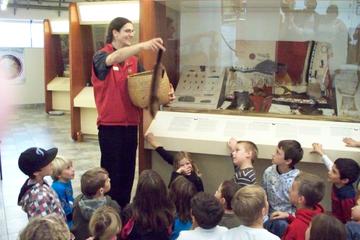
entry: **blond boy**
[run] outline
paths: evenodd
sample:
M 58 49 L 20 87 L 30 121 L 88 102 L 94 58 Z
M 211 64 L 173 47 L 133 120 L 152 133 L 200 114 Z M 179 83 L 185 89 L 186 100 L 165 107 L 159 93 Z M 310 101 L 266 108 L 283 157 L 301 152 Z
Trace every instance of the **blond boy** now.
M 72 225 L 72 220 L 73 204 L 74 200 L 73 195 L 73 190 L 71 180 L 74 179 L 75 172 L 73 166 L 72 161 L 61 156 L 57 156 L 52 163 L 52 170 L 53 168 L 52 179 L 54 180 L 51 186 L 57 194 L 60 200 L 63 209 L 65 213 L 68 226 L 71 227 Z
M 261 240 L 265 239 L 270 240 L 279 240 L 279 237 L 269 232 L 263 228 L 263 218 L 267 215 L 268 211 L 268 204 L 265 191 L 261 187 L 257 185 L 248 185 L 238 190 L 233 198 L 232 202 L 232 206 L 235 213 L 243 224 L 235 228 L 230 229 L 223 235 L 222 240 L 234 240 L 238 239 L 247 240 Z
M 228 143 L 228 146 L 231 152 L 232 159 L 233 161 L 235 174 L 234 175 L 234 181 L 242 187 L 251 184 L 255 184 L 256 178 L 255 170 L 253 166 L 254 161 L 257 159 L 258 152 L 258 148 L 253 142 L 249 141 L 237 141 L 233 138 L 231 138 Z

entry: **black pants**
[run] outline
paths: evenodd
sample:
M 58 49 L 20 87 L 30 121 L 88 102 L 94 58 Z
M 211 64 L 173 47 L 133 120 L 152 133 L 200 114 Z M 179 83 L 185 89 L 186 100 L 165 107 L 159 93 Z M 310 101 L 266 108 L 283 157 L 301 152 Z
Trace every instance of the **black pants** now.
M 105 168 L 109 172 L 109 176 L 111 179 L 111 189 L 108 194 L 123 208 L 129 203 L 134 177 L 137 144 L 138 138 L 138 130 L 137 126 L 108 126 L 100 125 L 98 128 L 99 132 L 98 133 L 101 156 L 101 167 Z

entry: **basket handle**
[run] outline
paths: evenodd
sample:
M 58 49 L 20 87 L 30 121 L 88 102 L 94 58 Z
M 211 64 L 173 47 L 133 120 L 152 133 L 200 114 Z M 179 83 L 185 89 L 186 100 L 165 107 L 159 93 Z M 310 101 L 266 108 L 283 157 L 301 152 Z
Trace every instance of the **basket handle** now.
M 154 67 L 151 84 L 150 102 L 149 107 L 150 105 L 150 113 L 153 118 L 154 118 L 159 108 L 159 100 L 157 94 L 158 89 L 160 80 L 163 74 L 163 72 L 161 66 L 161 61 L 163 53 L 163 51 L 164 50 L 160 49 L 158 51 L 156 63 Z

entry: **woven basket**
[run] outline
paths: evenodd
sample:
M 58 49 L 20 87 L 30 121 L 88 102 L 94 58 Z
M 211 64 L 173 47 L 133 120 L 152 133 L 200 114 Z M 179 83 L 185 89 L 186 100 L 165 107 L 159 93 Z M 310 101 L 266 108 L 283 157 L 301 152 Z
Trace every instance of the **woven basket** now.
M 129 95 L 131 100 L 134 105 L 141 108 L 145 108 L 149 106 L 150 101 L 150 97 L 152 77 L 153 71 L 148 71 L 140 73 L 129 76 L 128 81 L 128 89 Z M 159 100 L 159 104 L 165 104 L 169 103 L 169 99 L 170 83 L 167 75 L 165 69 L 162 69 L 163 73 L 159 83 L 157 92 L 157 96 Z

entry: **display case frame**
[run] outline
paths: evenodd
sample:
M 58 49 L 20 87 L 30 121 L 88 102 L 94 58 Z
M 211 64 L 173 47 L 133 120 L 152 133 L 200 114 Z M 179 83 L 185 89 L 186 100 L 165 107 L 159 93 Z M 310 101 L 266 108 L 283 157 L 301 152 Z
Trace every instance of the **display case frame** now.
M 325 5 L 324 1 L 318 1 L 317 5 L 311 5 L 312 0 L 306 5 L 301 6 L 300 1 L 289 1 L 288 5 L 282 1 L 273 0 L 269 1 L 258 0 L 252 1 L 180 1 L 155 1 L 155 4 L 164 5 L 163 12 L 156 12 L 156 16 L 161 16 L 166 24 L 165 29 L 171 29 L 168 23 L 168 18 L 172 17 L 175 37 L 169 38 L 167 33 L 161 35 L 167 48 L 168 59 L 163 61 L 166 68 L 171 68 L 169 77 L 175 87 L 185 81 L 191 82 L 183 76 L 190 74 L 183 70 L 193 66 L 199 68 L 204 67 L 221 67 L 224 71 L 224 85 L 220 95 L 219 104 L 214 107 L 198 103 L 212 100 L 205 99 L 206 92 L 202 95 L 191 92 L 188 96 L 176 89 L 177 100 L 166 109 L 170 111 L 183 111 L 219 114 L 243 115 L 297 119 L 322 120 L 345 122 L 359 122 L 360 91 L 356 89 L 354 98 L 340 95 L 338 88 L 346 82 L 334 82 L 351 71 L 356 75 L 358 83 L 360 79 L 359 56 L 348 58 L 355 52 L 359 51 L 359 41 L 355 44 L 347 41 L 348 30 L 355 36 L 356 31 L 352 30 L 357 19 L 355 14 L 354 1 L 333 1 Z M 272 83 L 269 90 L 264 84 L 254 82 L 253 78 L 265 78 L 263 74 L 248 76 L 243 72 L 235 76 L 238 86 L 251 79 L 252 88 L 240 86 L 229 94 L 226 88 L 231 79 L 231 72 L 240 72 L 242 67 L 246 69 L 255 68 L 255 72 L 272 71 L 266 79 L 271 79 Z M 225 100 L 233 101 L 236 97 L 235 91 L 248 92 L 246 98 L 252 104 L 245 111 L 235 104 L 235 111 L 225 109 L 231 104 Z M 270 51 L 270 65 L 264 66 L 253 60 L 266 51 Z M 298 61 L 304 65 L 303 69 L 297 69 L 295 65 L 296 61 L 295 55 L 286 54 L 286 50 L 296 55 L 296 50 L 299 45 L 304 45 L 303 52 L 299 54 Z M 276 83 L 287 79 L 282 76 L 285 64 L 280 61 L 285 61 L 286 76 L 292 80 L 291 84 Z M 253 50 L 246 49 L 243 44 L 253 44 Z M 266 25 L 267 20 L 269 24 L 275 24 L 272 31 Z M 337 38 L 342 40 L 331 40 L 325 42 L 329 36 Z M 193 105 L 187 103 L 194 96 L 195 100 Z M 290 35 L 293 31 L 297 31 L 297 38 Z M 292 30 L 283 30 L 293 23 Z M 272 51 L 267 47 L 269 42 L 273 44 Z M 309 27 L 306 21 L 310 21 L 314 26 Z M 345 55 L 340 56 L 338 46 Z M 341 107 L 347 105 L 347 110 L 342 111 Z M 346 16 L 349 19 L 345 26 L 344 20 Z M 340 29 L 333 29 L 331 24 L 335 25 Z M 224 6 L 235 10 L 224 10 Z M 232 14 L 237 14 L 237 17 L 228 17 Z M 259 43 L 254 49 L 254 41 Z M 344 100 L 352 100 L 352 104 Z M 291 7 L 290 2 L 296 4 Z M 288 92 L 282 95 L 281 91 Z M 315 32 L 306 33 L 311 30 Z M 218 59 L 213 60 L 212 56 Z

